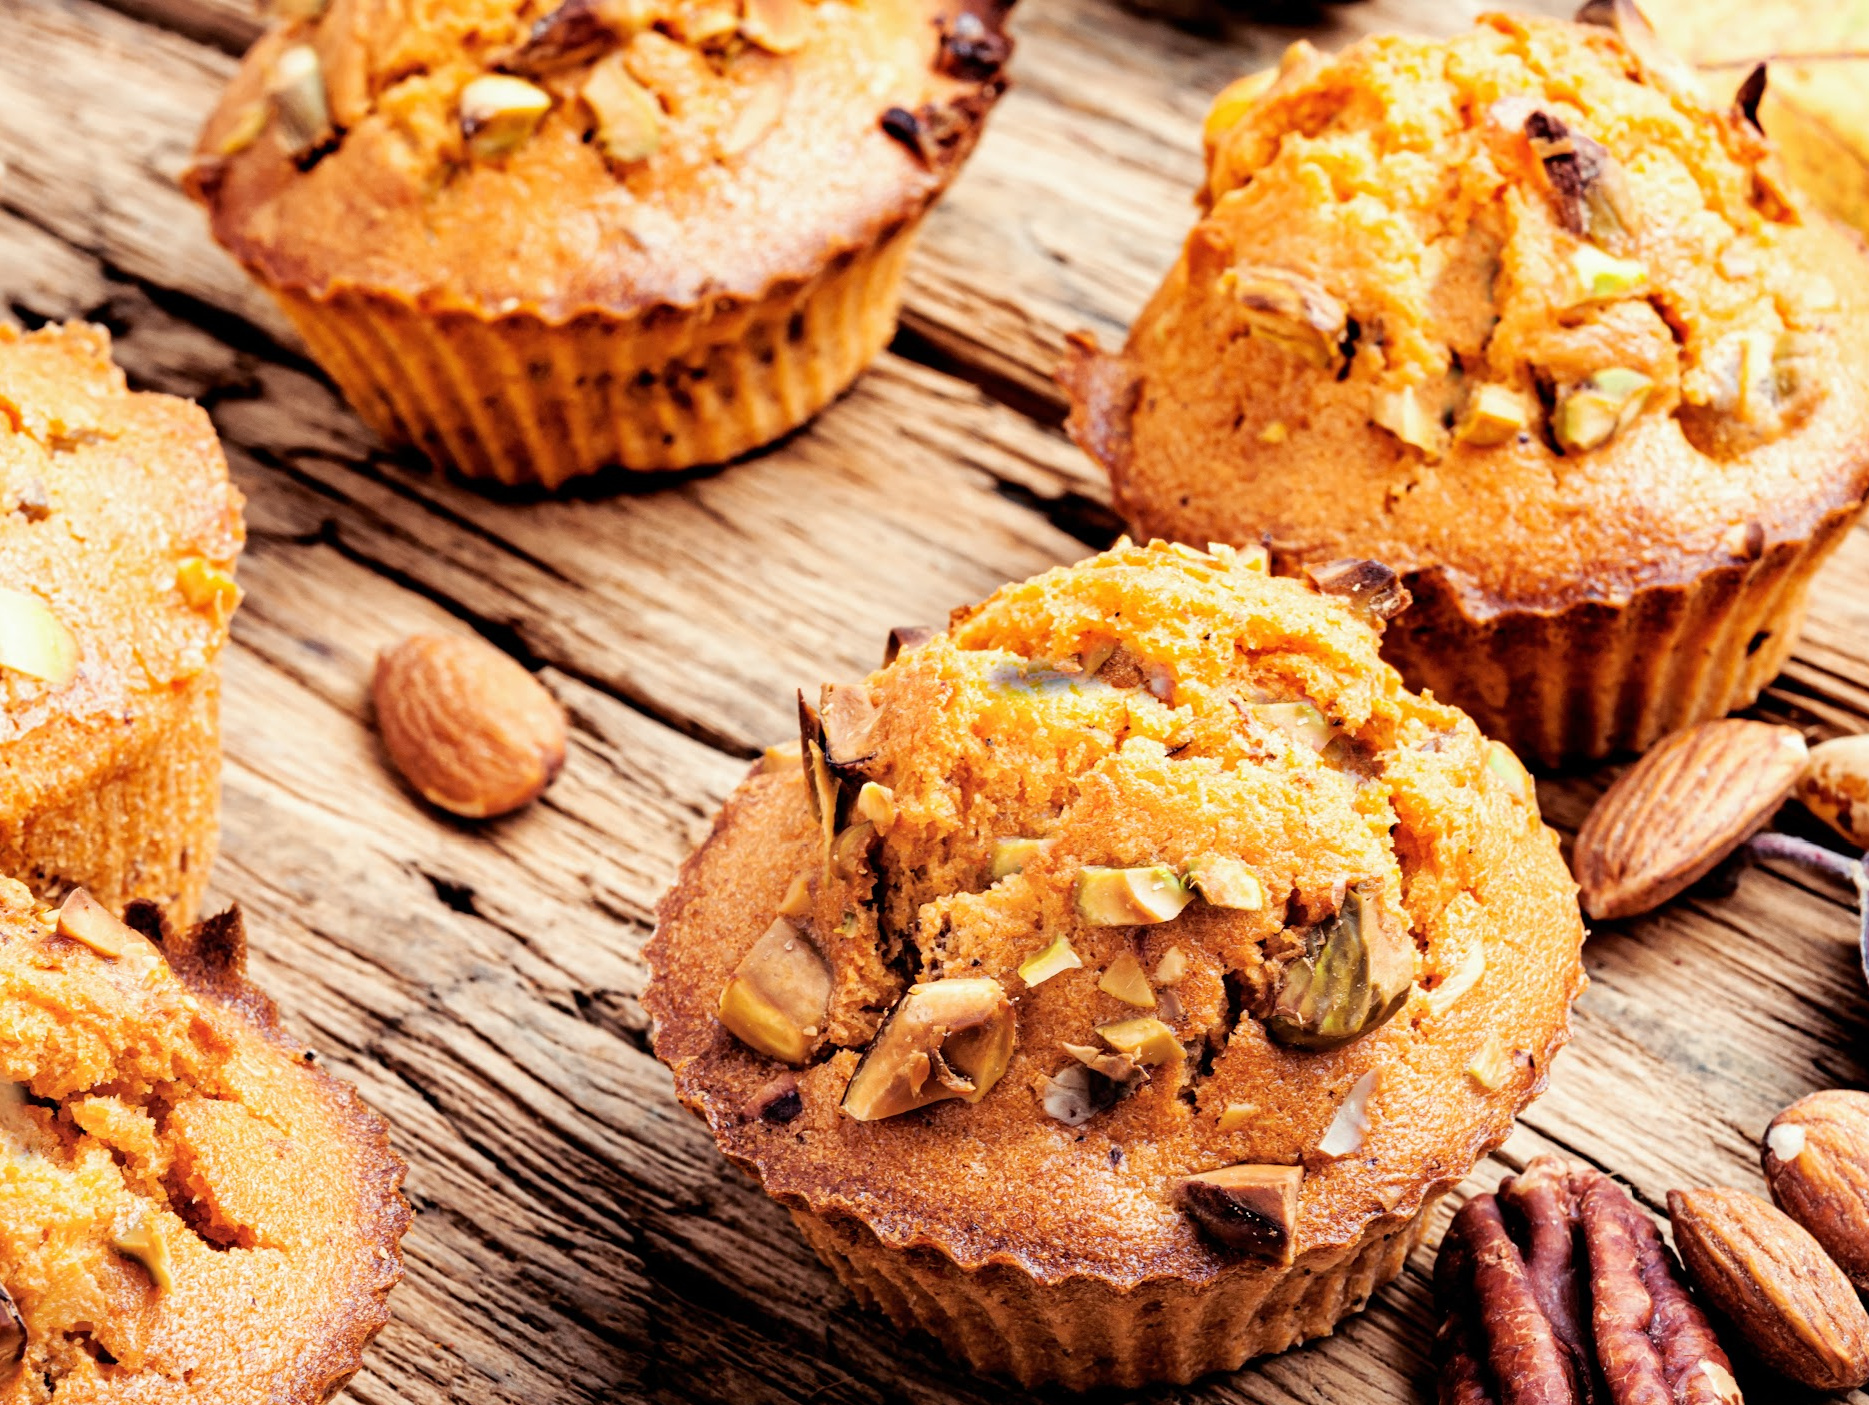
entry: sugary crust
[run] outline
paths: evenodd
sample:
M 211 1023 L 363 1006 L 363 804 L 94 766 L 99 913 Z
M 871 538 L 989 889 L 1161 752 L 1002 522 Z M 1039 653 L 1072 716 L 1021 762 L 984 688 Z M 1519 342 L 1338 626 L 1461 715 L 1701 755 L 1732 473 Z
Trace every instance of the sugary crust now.
M 1516 612 L 1554 614 L 1582 601 L 1616 608 L 1647 589 L 1692 589 L 1708 573 L 1742 567 L 1764 547 L 1807 542 L 1869 494 L 1869 268 L 1859 238 L 1824 218 L 1747 194 L 1772 168 L 1741 117 L 1712 114 L 1659 90 L 1608 31 L 1491 17 L 1476 31 L 1439 45 L 1399 39 L 1368 40 L 1334 61 L 1295 57 L 1271 91 L 1210 132 L 1217 199 L 1116 357 L 1077 346 L 1062 376 L 1074 399 L 1073 434 L 1110 472 L 1119 509 L 1142 531 L 1189 540 L 1266 541 L 1281 564 L 1367 555 L 1410 573 L 1439 572 L 1439 592 L 1478 626 Z M 1604 365 L 1631 365 L 1655 376 L 1657 403 L 1601 449 L 1559 456 L 1537 430 L 1490 449 L 1453 442 L 1426 454 L 1374 421 L 1378 393 L 1412 385 L 1431 398 L 1464 365 L 1467 384 L 1483 377 L 1527 394 Z M 1555 309 L 1572 247 L 1509 120 L 1536 100 L 1600 141 L 1625 170 L 1638 225 L 1632 248 L 1647 269 L 1653 292 L 1599 309 Z M 1699 429 L 1723 346 L 1753 325 L 1802 335 L 1808 416 L 1734 452 L 1714 448 Z M 1219 286 L 1234 265 L 1290 267 L 1340 296 L 1363 334 L 1341 377 L 1241 331 Z
M 380 0 L 336 0 L 314 29 L 284 28 L 256 43 L 205 131 L 187 185 L 209 208 L 215 236 L 267 286 L 321 299 L 359 289 L 428 313 L 455 310 L 490 319 L 515 314 L 557 325 L 594 312 L 623 321 L 626 335 L 693 313 L 723 314 L 802 287 L 829 265 L 916 221 L 964 161 L 1004 80 L 948 76 L 938 70 L 942 31 L 970 12 L 997 34 L 1005 9 L 990 0 L 819 0 L 807 44 L 789 56 L 748 49 L 718 72 L 697 52 L 652 29 L 630 42 L 631 69 L 669 108 L 661 150 L 619 175 L 587 138 L 589 116 L 569 87 L 528 143 L 499 164 L 467 160 L 454 113 L 459 88 L 492 65 L 550 6 L 499 0 L 407 18 Z M 310 38 L 325 61 L 340 138 L 335 150 L 302 171 L 270 133 L 229 157 L 216 154 L 249 114 L 264 104 L 268 69 L 282 49 Z M 943 150 L 927 161 L 882 129 L 885 109 L 919 110 L 930 103 L 952 115 Z M 752 145 L 727 156 L 720 147 L 735 118 L 768 88 L 784 95 L 777 120 Z
M 137 896 L 161 901 L 180 919 L 192 915 L 214 854 L 218 800 L 218 657 L 236 599 L 230 575 L 244 539 L 240 494 L 232 485 L 211 423 L 197 406 L 170 396 L 130 393 L 110 359 L 107 333 L 74 323 L 24 336 L 0 326 L 0 586 L 38 597 L 77 643 L 77 672 L 63 686 L 0 666 L 0 867 L 50 890 L 81 883 L 115 907 Z M 188 597 L 182 573 L 195 567 L 225 579 L 225 592 Z
M 42 1014 L 31 1009 L 0 1012 L 0 1021 L 18 1040 L 0 1048 L 0 1064 L 23 1055 L 37 1069 L 31 1087 L 114 1148 L 123 1175 L 77 1182 L 120 1198 L 157 1153 L 135 1136 L 137 1081 L 150 1064 L 178 1076 L 163 1086 L 169 1165 L 162 1200 L 192 1197 L 188 1228 L 168 1209 L 152 1212 L 166 1230 L 175 1283 L 154 1297 L 142 1272 L 116 1270 L 88 1290 L 108 1294 L 111 1325 L 99 1339 L 120 1351 L 119 1363 L 100 1371 L 83 1352 L 47 1357 L 62 1369 L 57 1394 L 101 1402 L 149 1400 L 152 1380 L 187 1376 L 189 1400 L 237 1405 L 262 1397 L 288 1405 L 321 1405 L 360 1369 L 363 1351 L 388 1319 L 387 1296 L 402 1274 L 400 1240 L 413 1216 L 399 1189 L 407 1167 L 390 1146 L 387 1124 L 348 1086 L 312 1065 L 311 1056 L 283 1027 L 271 999 L 245 979 L 245 939 L 239 910 L 229 910 L 184 933 L 170 930 L 155 904 L 134 903 L 125 919 L 156 945 L 193 1002 L 163 991 L 164 979 L 150 973 L 124 1009 L 112 1003 L 117 974 L 72 943 L 55 940 L 42 963 L 51 976 L 40 1000 L 72 999 L 67 1050 L 47 1052 Z M 43 1352 L 41 1314 L 58 1314 L 77 1286 L 55 1257 L 34 1270 L 31 1245 L 12 1287 L 29 1324 L 29 1352 Z M 97 1097 L 63 1060 L 94 1058 L 100 1043 L 119 1046 L 113 1094 Z M 20 1405 L 41 1400 L 47 1382 L 32 1370 L 0 1382 L 0 1401 Z M 112 1019 L 142 1019 L 186 1033 L 187 1049 L 109 1028 Z M 67 1245 L 61 1218 L 82 1226 L 84 1207 L 60 1202 L 41 1256 Z M 40 943 L 34 916 L 5 940 Z M 211 1060 L 216 1098 L 190 1085 Z M 117 1121 L 96 1121 L 95 1108 L 120 1101 Z M 9 926 L 25 914 L 2 893 L 10 907 Z
M 870 683 L 891 721 L 883 744 L 899 811 L 882 853 L 886 909 L 926 902 L 913 922 L 894 912 L 888 929 L 915 932 L 926 981 L 942 970 L 1001 976 L 1017 1007 L 1018 1045 L 1006 1074 L 977 1105 L 954 1101 L 864 1124 L 838 1108 L 874 1019 L 893 999 L 888 971 L 867 967 L 875 937 L 842 937 L 814 918 L 818 944 L 834 968 L 829 1040 L 797 1075 L 801 1113 L 776 1126 L 745 1111 L 779 1067 L 727 1034 L 714 1004 L 740 957 L 767 927 L 794 877 L 813 870 L 818 838 L 796 764 L 754 769 L 662 903 L 644 1004 L 679 1095 L 710 1127 L 723 1151 L 796 1211 L 832 1221 L 850 1216 L 892 1250 L 934 1250 L 963 1271 L 998 1265 L 1038 1287 L 1091 1282 L 1122 1292 L 1169 1281 L 1246 1295 L 1284 1275 L 1206 1241 L 1168 1200 L 1174 1178 L 1237 1161 L 1306 1165 L 1292 1272 L 1317 1273 L 1412 1216 L 1462 1177 L 1543 1086 L 1582 981 L 1575 897 L 1551 833 L 1463 717 L 1405 695 L 1349 615 L 1288 583 L 1217 584 L 1206 557 L 1132 548 L 1004 590 L 984 607 L 956 613 L 955 647 L 940 636 Z M 1166 1065 L 1148 1087 L 1073 1130 L 1044 1114 L 1033 1084 L 1056 1069 L 1055 1044 L 1122 1010 L 1096 986 L 1097 969 L 1131 938 L 1069 928 L 1087 968 L 1042 987 L 1026 987 L 1008 968 L 1060 929 L 1074 871 L 1098 845 L 1154 851 L 1170 863 L 1214 840 L 1250 853 L 1268 881 L 1270 919 L 1328 871 L 1381 872 L 1390 845 L 1403 863 L 1423 982 L 1391 1022 L 1334 1051 L 1279 1048 L 1252 1017 L 1216 1013 L 1222 1048 L 1210 1067 Z M 959 819 L 1029 834 L 1007 805 L 1014 790 L 1045 810 L 1056 785 L 1049 752 L 1031 754 L 1016 692 L 968 692 L 1022 625 L 1057 643 L 1078 607 L 1121 622 L 1165 656 L 1173 630 L 1189 644 L 1170 664 L 1189 709 L 1174 726 L 1210 748 L 1201 657 L 1234 680 L 1233 651 L 1203 611 L 1217 608 L 1209 588 L 1232 591 L 1241 652 L 1309 677 L 1308 694 L 1385 747 L 1390 802 L 1358 785 L 1353 811 L 1335 809 L 1339 780 L 1267 755 L 1235 772 L 1193 759 L 1151 761 L 1152 704 L 1127 703 L 1130 740 L 1108 764 L 1075 772 L 1051 854 L 1006 884 L 967 875 L 964 841 L 944 847 L 919 839 L 922 813 L 952 792 Z M 1218 993 L 1215 951 L 1251 970 L 1231 914 L 1192 911 L 1137 936 L 1148 969 L 1178 940 Z M 1350 1087 L 1369 1071 L 1380 1076 L 1363 1151 L 1337 1159 L 1317 1153 L 1318 1141 Z M 1236 795 L 1235 784 L 1259 786 L 1261 811 L 1187 810 L 1187 794 Z M 1468 1072 L 1492 1044 L 1523 1051 L 1490 1089 Z M 1250 1124 L 1219 1133 L 1221 1107 L 1251 1097 Z M 1192 975 L 1179 988 L 1190 1012 L 1206 998 Z M 1080 802 L 1110 785 L 1118 812 Z M 1296 804 L 1290 827 L 1269 815 Z M 1444 1005 L 1428 990 L 1452 982 Z

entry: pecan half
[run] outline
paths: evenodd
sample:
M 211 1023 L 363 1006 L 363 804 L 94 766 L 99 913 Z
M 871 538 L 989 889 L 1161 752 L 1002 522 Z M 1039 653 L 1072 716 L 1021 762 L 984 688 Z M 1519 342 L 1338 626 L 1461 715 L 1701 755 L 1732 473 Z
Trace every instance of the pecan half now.
M 1596 1405 L 1639 1400 L 1669 1401 L 1677 1405 L 1742 1405 L 1729 1362 L 1651 1221 L 1622 1189 L 1600 1171 L 1541 1156 L 1494 1194 L 1476 1196 L 1455 1215 L 1435 1267 L 1435 1300 L 1443 1320 L 1435 1350 L 1443 1405 L 1500 1405 L 1505 1401 L 1555 1405 Z

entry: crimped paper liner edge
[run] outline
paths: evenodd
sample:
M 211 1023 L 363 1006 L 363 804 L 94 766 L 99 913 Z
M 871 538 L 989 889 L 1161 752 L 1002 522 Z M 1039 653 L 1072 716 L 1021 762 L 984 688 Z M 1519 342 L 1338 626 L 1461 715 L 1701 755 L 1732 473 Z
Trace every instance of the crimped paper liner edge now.
M 271 290 L 319 363 L 363 420 L 388 442 L 411 446 L 467 477 L 550 488 L 612 466 L 634 471 L 672 471 L 725 462 L 771 442 L 810 419 L 848 386 L 893 336 L 916 219 L 895 227 L 870 247 L 844 255 L 807 283 L 779 286 L 762 299 L 622 316 L 593 311 L 556 325 L 525 311 L 488 318 L 457 310 L 427 312 L 396 296 L 348 286 L 321 297 L 282 287 Z
M 1485 733 L 1546 768 L 1644 750 L 1672 731 L 1749 706 L 1783 667 L 1799 636 L 1813 578 L 1864 511 L 1859 501 L 1826 512 L 1806 538 L 1771 542 L 1755 560 L 1714 568 L 1685 583 L 1642 587 L 1619 601 L 1583 601 L 1549 612 L 1514 610 L 1480 621 L 1467 616 L 1436 571 L 1409 576 L 1417 602 L 1389 627 L 1383 653 L 1411 685 L 1465 710 Z
M 793 1219 L 805 1239 L 858 1300 L 906 1330 L 923 1330 L 979 1373 L 1012 1377 L 1025 1387 L 1056 1383 L 1072 1390 L 1188 1382 L 1327 1334 L 1401 1272 L 1444 1192 L 1435 1192 L 1413 1216 L 1378 1220 L 1355 1242 L 1322 1267 L 1303 1261 L 1289 1268 L 1247 1268 L 1203 1284 L 1159 1278 L 1126 1290 L 1090 1278 L 1045 1285 L 1009 1264 L 964 1269 L 934 1249 L 892 1249 L 852 1215 L 823 1216 L 792 1206 Z

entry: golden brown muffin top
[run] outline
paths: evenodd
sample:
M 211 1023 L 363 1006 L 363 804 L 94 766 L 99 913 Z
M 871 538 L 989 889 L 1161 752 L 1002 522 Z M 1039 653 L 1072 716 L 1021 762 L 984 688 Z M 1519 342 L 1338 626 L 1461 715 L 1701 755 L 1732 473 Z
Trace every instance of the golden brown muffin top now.
M 164 395 L 130 392 L 110 358 L 109 335 L 101 328 L 71 323 L 24 335 L 0 324 L 0 813 L 20 813 L 37 793 L 56 793 L 66 770 L 84 761 L 61 720 L 87 725 L 133 713 L 142 697 L 167 690 L 214 666 L 240 595 L 231 574 L 244 539 L 241 494 L 228 482 L 226 463 L 208 415 L 191 402 Z
M 1329 59 L 1297 44 L 1269 83 L 1247 79 L 1221 95 L 1208 119 L 1206 213 L 1118 359 L 1080 359 L 1072 369 L 1078 438 L 1111 468 L 1121 508 L 1148 530 L 1192 540 L 1270 541 L 1277 563 L 1369 555 L 1406 571 L 1445 570 L 1474 613 L 1626 592 L 1758 556 L 1767 541 L 1802 538 L 1827 510 L 1861 499 L 1869 482 L 1869 271 L 1858 240 L 1790 194 L 1747 112 L 1709 110 L 1657 49 L 1644 62 L 1609 28 L 1491 16 L 1447 41 L 1372 37 Z
M 223 914 L 186 935 L 163 935 L 153 905 L 137 905 L 132 916 L 161 946 L 76 891 L 57 912 L 39 904 L 22 884 L 0 878 L 0 1355 L 0 1403 L 28 1405 L 69 1397 L 100 1402 L 178 1398 L 235 1405 L 258 1399 L 314 1405 L 357 1369 L 362 1348 L 386 1320 L 384 1297 L 402 1271 L 398 1242 L 410 1215 L 397 1189 L 404 1173 L 381 1120 L 281 1031 L 271 1004 L 243 980 L 245 949 L 238 912 Z
M 1460 1178 L 1543 1085 L 1582 979 L 1576 893 L 1522 767 L 1457 711 L 1407 693 L 1353 605 L 1263 573 L 1263 558 L 1159 545 L 1121 548 L 1004 589 L 860 684 L 826 689 L 805 758 L 824 740 L 830 786 L 783 751 L 749 775 L 665 902 L 649 955 L 656 1050 L 725 1150 L 785 1201 L 859 1216 L 891 1245 L 934 1244 L 967 1266 L 1002 1258 L 1048 1280 L 1089 1273 L 1123 1284 L 1174 1274 L 1199 1279 L 1261 1262 L 1198 1230 L 1177 1199 L 1182 1178 L 1242 1163 L 1301 1179 L 1288 1252 L 1326 1263 L 1376 1219 L 1413 1214 L 1425 1196 Z M 790 1007 L 797 1046 L 784 1048 L 785 1019 L 760 1022 L 762 990 L 781 1007 L 811 989 L 816 962 L 827 998 Z M 1364 959 L 1369 981 L 1338 979 Z
M 483 315 L 530 311 L 556 322 L 592 307 L 618 312 L 762 295 L 781 283 L 802 281 L 920 213 L 957 168 L 1001 86 L 998 71 L 1007 53 L 997 0 L 563 0 L 333 0 L 320 16 L 288 23 L 256 43 L 203 134 L 190 186 L 210 207 L 215 235 L 266 282 L 318 294 L 351 285 L 390 291 L 433 308 L 463 308 Z

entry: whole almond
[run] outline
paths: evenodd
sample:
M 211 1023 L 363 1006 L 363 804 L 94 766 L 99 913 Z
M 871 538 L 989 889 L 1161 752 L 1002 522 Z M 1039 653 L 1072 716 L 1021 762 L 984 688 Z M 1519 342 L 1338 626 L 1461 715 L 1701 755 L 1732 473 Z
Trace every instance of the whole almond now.
M 1792 728 L 1739 719 L 1719 719 L 1665 737 L 1612 785 L 1592 810 L 1576 839 L 1573 863 L 1584 909 L 1594 919 L 1614 919 L 1652 910 L 1690 886 L 1759 829 L 1784 800 L 1806 764 L 1809 753 L 1802 736 Z
M 390 758 L 407 781 L 430 802 L 461 817 L 480 818 L 501 815 L 525 805 L 541 793 L 562 768 L 566 754 L 566 718 L 560 705 L 524 667 L 482 639 L 455 635 L 417 635 L 379 653 L 372 688 L 379 730 Z
M 1735 1189 L 1670 1191 L 1669 1207 L 1677 1250 L 1686 1269 L 1707 1302 L 1725 1316 L 1768 1366 L 1800 1384 L 1819 1390 L 1849 1390 L 1869 1382 L 1869 1318 L 1849 1281 L 1808 1232 L 1766 1201 Z
M 1869 1290 L 1869 1094 L 1844 1089 L 1812 1093 L 1781 1112 L 1768 1127 L 1762 1148 L 1763 1168 L 1775 1202 L 1810 1233 L 1859 1289 Z
M 1809 766 L 1796 785 L 1796 798 L 1857 848 L 1869 850 L 1869 733 L 1831 739 L 1811 749 Z

